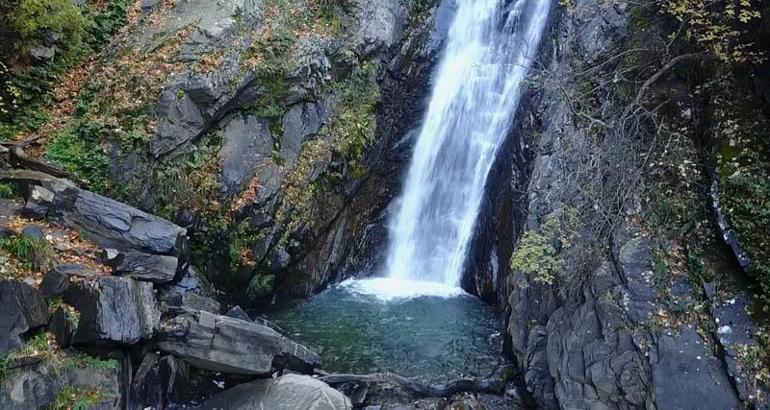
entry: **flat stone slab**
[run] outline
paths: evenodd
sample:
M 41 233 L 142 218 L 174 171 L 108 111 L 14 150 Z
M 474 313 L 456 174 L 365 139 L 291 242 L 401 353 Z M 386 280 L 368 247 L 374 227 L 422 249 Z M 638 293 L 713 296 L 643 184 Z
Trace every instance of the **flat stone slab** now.
M 308 371 L 320 366 L 321 361 L 319 356 L 306 347 L 290 340 L 269 327 L 255 323 L 202 311 L 184 313 L 164 321 L 161 325 L 158 338 L 158 348 L 162 351 L 173 354 L 200 368 L 227 373 L 265 375 L 270 374 L 274 367 L 284 367 L 299 371 Z

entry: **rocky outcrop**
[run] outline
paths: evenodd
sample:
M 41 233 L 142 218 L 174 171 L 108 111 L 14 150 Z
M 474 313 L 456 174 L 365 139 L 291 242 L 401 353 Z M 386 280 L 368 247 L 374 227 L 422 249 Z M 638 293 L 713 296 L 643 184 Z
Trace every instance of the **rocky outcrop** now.
M 756 329 L 746 311 L 750 301 L 729 282 L 735 270 L 730 254 L 712 241 L 705 252 L 726 256 L 716 269 L 723 282 L 706 282 L 676 268 L 676 262 L 662 261 L 685 248 L 684 239 L 673 239 L 653 229 L 650 220 L 655 217 L 639 181 L 649 181 L 652 165 L 642 166 L 647 155 L 661 148 L 638 127 L 628 134 L 624 128 L 637 119 L 628 117 L 626 106 L 631 99 L 617 95 L 611 85 L 618 71 L 629 67 L 613 59 L 655 30 L 639 31 L 628 23 L 637 17 L 633 7 L 585 0 L 559 9 L 550 32 L 551 43 L 544 43 L 537 81 L 520 110 L 510 146 L 494 166 L 463 287 L 491 301 L 500 300 L 507 319 L 508 346 L 520 369 L 527 392 L 542 408 L 737 408 L 763 401 L 761 389 L 748 382 L 751 371 L 738 365 L 747 350 L 757 349 Z M 659 86 L 647 98 L 665 107 L 666 119 L 684 130 L 700 128 L 683 79 L 665 71 L 658 76 Z M 530 272 L 516 269 L 529 264 L 510 258 L 519 249 L 538 255 Z M 594 89 L 597 106 L 585 100 L 584 89 Z M 706 207 L 705 195 L 696 203 L 685 207 Z M 697 161 L 689 152 L 678 161 Z M 719 334 L 719 323 L 730 322 Z M 709 227 L 708 217 L 697 224 Z M 536 247 L 548 243 L 549 251 Z
M 4 355 L 12 349 L 22 346 L 22 341 L 20 336 L 29 331 L 47 324 L 48 320 L 48 307 L 40 293 L 34 288 L 26 283 L 14 281 L 2 280 L 0 284 L 0 303 L 3 307 L 0 317 L 0 355 Z
M 213 397 L 202 404 L 201 409 L 218 409 L 222 408 L 235 409 L 245 409 L 260 408 L 280 410 L 306 409 L 311 410 L 345 410 L 353 408 L 349 400 L 346 396 L 313 377 L 290 374 L 274 379 L 260 379 L 253 382 L 241 384 Z
M 185 313 L 167 320 L 162 323 L 158 337 L 158 346 L 160 350 L 182 358 L 196 366 L 206 369 L 230 373 L 264 375 L 269 374 L 273 368 L 285 368 L 307 372 L 320 365 L 320 357 L 309 349 L 282 336 L 271 328 L 255 323 L 201 311 Z
M 269 300 L 274 294 L 284 297 L 307 296 L 329 283 L 358 271 L 383 236 L 383 223 L 368 224 L 381 219 L 395 191 L 410 143 L 409 133 L 424 108 L 421 101 L 428 91 L 427 82 L 446 29 L 449 5 L 436 8 L 439 1 L 390 0 L 381 2 L 354 1 L 341 4 L 237 0 L 218 7 L 198 0 L 180 3 L 159 2 L 136 11 L 141 14 L 118 37 L 92 74 L 96 79 L 88 122 L 103 126 L 109 153 L 111 185 L 138 207 L 168 216 L 189 229 L 195 246 L 205 249 L 211 257 L 199 259 L 200 268 L 215 285 L 232 293 L 249 294 L 253 303 Z M 96 196 L 80 195 L 69 218 L 75 223 L 112 206 Z M 116 213 L 107 232 L 92 232 L 98 236 L 130 243 L 127 233 L 114 238 L 114 232 L 126 232 L 126 218 Z M 41 215 L 49 195 L 37 191 L 30 211 Z M 171 249 L 131 249 L 145 253 L 176 256 L 182 243 Z M 114 118 L 121 118 L 122 128 L 110 125 Z M 153 271 L 151 281 L 164 280 Z M 359 252 L 360 243 L 369 244 Z
M 35 409 L 48 408 L 55 403 L 63 406 L 73 401 L 87 399 L 90 408 L 101 409 L 111 409 L 120 408 L 120 370 L 118 365 L 109 369 L 75 365 L 65 360 L 76 360 L 70 357 L 51 361 L 9 371 L 0 387 L 0 407 L 7 408 L 31 410 Z

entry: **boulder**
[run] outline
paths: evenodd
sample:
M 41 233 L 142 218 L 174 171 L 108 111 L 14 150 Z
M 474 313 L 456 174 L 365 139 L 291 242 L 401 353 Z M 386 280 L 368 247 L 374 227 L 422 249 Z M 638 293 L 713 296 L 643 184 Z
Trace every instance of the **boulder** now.
M 39 291 L 24 282 L 12 281 L 0 281 L 0 304 L 3 308 L 0 314 L 0 355 L 4 355 L 9 351 L 22 345 L 21 335 L 31 330 L 47 324 L 49 315 L 47 305 Z
M 276 379 L 260 379 L 252 382 L 239 385 L 220 393 L 203 403 L 201 409 L 221 409 L 226 408 L 232 410 L 249 409 L 293 410 L 297 409 L 316 410 L 338 410 L 353 409 L 350 400 L 340 392 L 332 388 L 325 383 L 312 377 L 302 375 L 288 374 Z
M 155 408 L 160 409 L 164 408 L 165 392 L 160 380 L 158 364 L 158 355 L 154 353 L 148 353 L 143 358 L 131 381 L 127 406 L 128 409 L 136 409 Z
M 81 230 L 102 246 L 122 248 L 128 247 L 150 253 L 163 254 L 179 254 L 184 247 L 186 236 L 186 230 L 166 220 L 144 212 L 125 204 L 85 190 L 80 190 L 74 203 L 71 208 L 57 209 L 71 227 Z
M 102 252 L 102 259 L 105 264 L 113 267 L 115 273 L 122 276 L 127 276 L 138 280 L 156 283 L 167 283 L 172 281 L 176 275 L 179 265 L 178 257 L 167 255 L 148 254 L 135 251 L 127 251 L 123 252 L 113 249 L 108 249 Z
M 123 277 L 99 277 L 94 279 L 73 284 L 64 294 L 64 301 L 74 307 L 80 314 L 79 324 L 73 340 L 73 344 L 93 343 L 98 342 L 130 345 L 153 336 L 161 317 L 152 284 Z
M 189 292 L 181 292 L 171 291 L 162 293 L 160 297 L 161 305 L 161 311 L 166 312 L 178 312 L 203 311 L 215 314 L 219 314 L 221 310 L 221 306 L 219 302 L 208 297 Z
M 158 340 L 158 349 L 177 356 L 200 368 L 227 373 L 265 375 L 270 373 L 273 368 L 288 368 L 299 371 L 308 371 L 320 366 L 320 357 L 309 349 L 284 337 L 271 328 L 255 323 L 213 314 L 203 311 L 194 311 L 181 314 L 165 321 L 161 324 Z

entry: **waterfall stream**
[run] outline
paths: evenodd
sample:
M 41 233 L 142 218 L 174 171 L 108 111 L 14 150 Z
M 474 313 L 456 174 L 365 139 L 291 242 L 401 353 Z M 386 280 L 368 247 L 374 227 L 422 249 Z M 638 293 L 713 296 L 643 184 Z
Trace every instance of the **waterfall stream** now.
M 395 212 L 389 222 L 390 235 L 386 265 L 381 278 L 349 280 L 331 287 L 308 301 L 276 312 L 270 317 L 294 339 L 307 344 L 323 355 L 329 371 L 366 373 L 390 371 L 427 381 L 442 382 L 459 377 L 484 377 L 506 360 L 502 355 L 502 338 L 493 309 L 465 292 L 458 286 L 484 191 L 485 182 L 498 150 L 509 132 L 520 96 L 522 85 L 546 22 L 550 0 L 456 0 L 454 21 L 451 25 L 442 59 L 433 78 L 434 84 L 428 108 L 415 148 L 402 195 L 393 205 Z
M 482 200 L 486 180 L 498 150 L 508 133 L 520 98 L 523 83 L 544 29 L 549 9 L 549 0 L 460 0 L 448 36 L 444 52 L 433 82 L 433 88 L 426 115 L 417 140 L 402 195 L 394 204 L 396 211 L 389 222 L 389 240 L 385 274 L 392 281 L 416 281 L 438 283 L 453 287 L 458 286 L 462 275 L 468 247 Z

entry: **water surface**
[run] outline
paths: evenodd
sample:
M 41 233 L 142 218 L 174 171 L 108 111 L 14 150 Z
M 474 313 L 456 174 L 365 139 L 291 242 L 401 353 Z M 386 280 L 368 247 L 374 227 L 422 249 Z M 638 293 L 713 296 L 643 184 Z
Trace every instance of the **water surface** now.
M 429 292 L 413 292 L 407 297 L 392 294 L 392 290 L 383 290 L 379 284 L 368 281 L 350 281 L 331 288 L 297 305 L 271 314 L 270 318 L 285 331 L 287 336 L 312 348 L 322 356 L 325 370 L 333 372 L 366 373 L 389 371 L 427 382 L 442 382 L 465 376 L 478 377 L 488 376 L 502 363 L 500 326 L 493 308 L 458 289 L 443 288 Z

